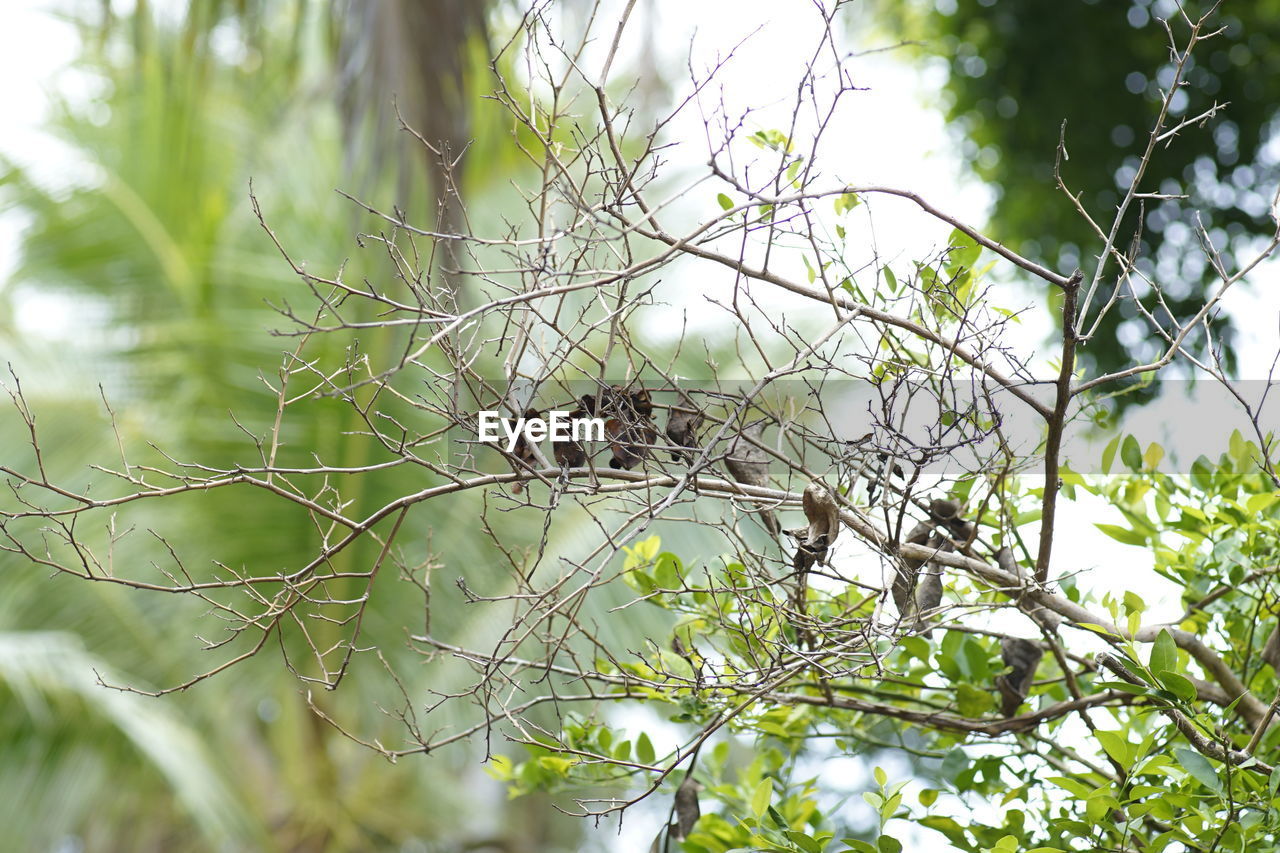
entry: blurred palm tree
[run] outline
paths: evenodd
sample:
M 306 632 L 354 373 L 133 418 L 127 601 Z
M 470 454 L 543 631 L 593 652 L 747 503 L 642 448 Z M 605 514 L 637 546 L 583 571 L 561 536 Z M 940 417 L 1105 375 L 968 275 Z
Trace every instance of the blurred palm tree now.
M 109 459 L 114 442 L 93 386 L 103 382 L 126 447 L 143 462 L 151 441 L 177 456 L 233 464 L 246 446 L 226 411 L 241 413 L 248 429 L 261 429 L 264 393 L 256 371 L 279 362 L 282 346 L 261 331 L 281 320 L 263 303 L 297 285 L 248 212 L 244 194 L 249 175 L 260 174 L 264 210 L 293 252 L 331 264 L 351 237 L 344 204 L 326 188 L 343 183 L 344 139 L 354 143 L 360 117 L 353 94 L 340 112 L 327 96 L 330 63 L 341 55 L 344 74 L 359 76 L 359 63 L 385 57 L 370 28 L 356 31 L 366 42 L 330 44 L 342 31 L 339 5 L 199 1 L 175 13 L 140 1 L 130 16 L 78 21 L 85 50 L 77 69 L 100 93 L 87 103 L 61 103 L 51 130 L 67 147 L 71 179 L 51 184 L 17 163 L 4 172 L 5 199 L 28 216 L 20 266 L 3 293 L 10 304 L 37 296 L 67 316 L 63 334 L 10 326 L 3 346 L 26 383 L 58 476 L 84 484 L 88 463 Z M 117 683 L 177 683 L 192 675 L 190 635 L 204 608 L 173 597 L 140 595 L 115 586 L 51 578 L 4 554 L 0 657 L 0 789 L 14 809 L 8 842 L 33 850 L 69 843 L 93 849 L 367 849 L 468 835 L 444 803 L 466 792 L 433 783 L 440 763 L 408 762 L 391 769 L 376 755 L 348 744 L 309 713 L 303 696 L 275 659 L 240 668 L 213 690 L 199 690 L 158 703 L 96 688 L 92 670 Z M 151 507 L 131 520 L 140 529 L 166 530 L 193 561 L 213 552 L 230 564 L 285 565 L 314 546 L 305 517 L 280 518 L 273 507 L 244 494 L 213 497 L 199 507 Z M 349 436 L 351 412 L 321 403 L 290 441 L 346 465 L 364 451 Z M 421 607 L 402 597 L 380 597 L 371 632 L 420 622 Z M 381 501 L 410 488 L 393 474 L 373 486 L 361 503 Z M 458 58 L 468 50 L 449 20 L 429 28 Z M 422 89 L 427 100 L 459 86 L 460 69 L 445 63 L 450 79 Z M 141 565 L 154 557 L 138 536 L 117 557 Z M 419 114 L 453 135 L 466 125 L 424 107 Z M 479 543 L 460 542 L 449 554 L 483 566 Z M 370 697 L 349 692 L 327 698 L 362 713 Z M 474 27 L 477 4 L 459 4 L 462 27 Z M 20 448 L 24 438 L 6 422 L 5 447 Z M 386 170 L 368 167 L 365 181 L 384 187 Z M 405 162 L 397 182 L 425 169 Z M 381 719 L 389 743 L 401 733 Z M 408 35 L 383 21 L 383 34 Z M 402 648 L 401 627 L 387 646 Z
M 163 16 L 180 20 L 181 36 L 176 46 L 185 51 L 207 52 L 205 61 L 216 56 L 218 48 L 234 44 L 248 66 L 269 62 L 291 92 L 310 62 L 319 63 L 325 70 L 326 90 L 336 93 L 342 122 L 345 164 L 349 172 L 372 182 L 382 180 L 391 165 L 398 175 L 398 206 L 405 209 L 414 198 L 412 160 L 421 156 L 433 179 L 433 200 L 447 208 L 439 160 L 397 130 L 398 113 L 449 161 L 470 145 L 475 82 L 488 58 L 487 17 L 496 0 L 188 0 L 174 4 L 156 4 L 151 0 L 140 0 L 125 18 L 118 17 L 110 0 L 102 0 L 100 18 L 90 35 L 102 46 L 120 29 L 128 30 L 132 55 L 141 60 L 154 56 L 158 45 L 153 5 L 163 6 Z
M 281 342 L 262 330 L 285 324 L 265 301 L 281 302 L 299 285 L 259 229 L 244 195 L 254 175 L 265 216 L 294 257 L 331 268 L 350 245 L 354 213 L 329 187 L 355 183 L 371 196 L 396 199 L 399 208 L 437 214 L 447 230 L 455 210 L 437 158 L 397 129 L 394 108 L 448 160 L 473 143 L 469 191 L 484 194 L 516 170 L 519 157 L 495 115 L 479 108 L 474 81 L 484 70 L 487 3 L 464 0 L 191 0 L 180 4 L 137 1 L 126 15 L 104 1 L 96 18 L 74 18 L 84 49 L 77 70 L 96 95 L 60 104 L 50 128 L 69 160 L 66 179 L 50 182 L 26 164 L 0 162 L 2 199 L 28 216 L 20 266 L 0 295 L 8 307 L 39 298 L 63 315 L 62 331 L 6 325 L 0 342 L 38 412 L 55 479 L 102 489 L 108 479 L 85 471 L 115 454 L 115 440 L 96 387 L 102 383 L 131 462 L 160 461 L 151 443 L 174 456 L 218 465 L 255 464 L 252 446 L 226 412 L 260 435 L 274 413 L 257 373 L 280 363 Z M 304 694 L 274 656 L 247 662 L 208 684 L 160 703 L 103 690 L 85 676 L 96 669 L 110 684 L 176 684 L 193 675 L 191 628 L 207 615 L 199 602 L 34 572 L 16 556 L 0 554 L 0 783 L 16 844 L 30 848 L 138 849 L 348 850 L 414 846 L 451 850 L 491 835 L 496 850 L 581 850 L 581 827 L 533 797 L 507 804 L 497 791 L 483 819 L 461 822 L 482 794 L 455 782 L 476 757 L 464 750 L 389 766 L 373 753 L 350 743 L 309 712 Z M 219 491 L 192 502 L 142 506 L 130 520 L 139 533 L 120 544 L 116 559 L 145 567 L 157 552 L 141 531 L 162 529 L 194 567 L 212 555 L 228 565 L 289 566 L 314 549 L 314 530 L 302 514 L 286 516 L 260 495 Z M 322 399 L 294 424 L 285 453 L 350 466 L 370 461 L 351 408 Z M 393 704 L 378 676 L 357 666 L 344 690 L 314 699 L 337 717 L 359 718 L 363 734 L 394 744 L 404 733 L 399 722 L 371 711 L 376 701 Z M 404 648 L 404 628 L 422 624 L 420 598 L 375 595 L 364 636 L 404 669 L 421 671 L 415 654 Z M 435 557 L 478 573 L 502 571 L 488 542 L 472 536 L 432 542 Z M 422 474 L 405 467 L 358 484 L 355 513 L 422 487 Z M 501 628 L 455 608 L 437 613 L 435 631 L 479 648 Z M 440 530 L 467 529 L 477 506 L 469 499 L 431 506 L 422 522 Z M 542 516 L 510 516 L 512 536 L 537 541 Z M 389 330 L 366 333 L 361 348 L 375 353 L 397 343 Z M 352 259 L 349 277 L 385 272 L 367 252 Z M 2 446 L 22 448 L 22 430 L 0 417 Z M 405 546 L 409 560 L 426 557 L 427 536 L 417 535 Z M 654 635 L 659 629 L 606 620 L 607 629 Z M 573 525 L 557 524 L 553 553 L 574 537 Z M 427 695 L 421 676 L 405 683 L 411 697 Z M 358 566 L 372 555 L 353 549 L 340 558 Z M 319 342 L 338 358 L 345 341 Z M 475 121 L 494 130 L 472 134 Z

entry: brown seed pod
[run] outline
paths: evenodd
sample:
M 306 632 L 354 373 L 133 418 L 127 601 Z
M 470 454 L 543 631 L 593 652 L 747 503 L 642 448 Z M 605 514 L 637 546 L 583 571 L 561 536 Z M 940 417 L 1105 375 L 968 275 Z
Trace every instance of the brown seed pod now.
M 537 456 L 532 445 L 528 441 L 522 431 L 516 440 L 511 454 L 524 465 L 513 466 L 518 473 L 526 467 L 537 467 Z M 543 417 L 536 409 L 529 408 L 523 412 L 522 418 L 526 420 Z M 518 481 L 512 485 L 512 493 L 519 494 L 523 492 L 524 484 Z
M 748 485 L 764 487 L 769 485 L 769 456 L 764 450 L 747 440 L 748 436 L 758 442 L 763 434 L 764 424 L 759 424 L 737 435 L 729 446 L 724 462 L 730 476 L 736 481 Z M 782 530 L 772 509 L 763 509 L 758 512 L 765 527 L 775 538 Z
M 634 468 L 647 458 L 657 441 L 657 430 L 649 420 L 653 408 L 649 393 L 644 389 L 628 392 L 618 386 L 612 386 L 601 402 L 607 416 L 605 423 L 605 433 L 613 455 L 609 463 L 610 468 L 628 470 Z
M 807 606 L 808 573 L 815 564 L 825 564 L 829 551 L 840 531 L 839 507 L 830 491 L 818 481 L 811 481 L 802 496 L 802 506 L 809 524 L 807 528 L 789 531 L 788 534 L 798 539 L 792 565 L 795 585 L 793 592 L 793 606 L 797 612 L 805 613 Z
M 639 417 L 647 419 L 651 417 L 653 412 L 653 406 L 650 393 L 647 389 L 642 388 L 627 394 L 627 401 L 631 408 Z
M 815 564 L 825 564 L 828 552 L 840 530 L 839 507 L 831 493 L 819 481 L 811 481 L 803 493 L 802 505 L 809 527 L 796 531 L 789 532 L 798 539 L 798 546 L 793 561 L 793 569 L 803 572 Z
M 917 558 L 901 557 L 892 588 L 892 593 L 900 615 L 905 618 L 910 612 L 920 613 L 935 609 L 940 604 L 942 595 L 942 566 L 935 562 Z M 928 506 L 929 519 L 914 525 L 904 542 L 929 547 L 941 552 L 954 552 L 957 540 L 962 544 L 967 542 L 973 533 L 973 526 L 960 517 L 963 507 L 957 501 L 946 499 L 934 499 Z M 916 624 L 917 630 L 923 629 L 924 621 L 918 618 Z M 921 572 L 921 566 L 926 566 L 925 571 Z
M 929 513 L 934 522 L 943 526 L 953 539 L 957 540 L 962 545 L 968 542 L 974 531 L 973 525 L 963 519 L 961 515 L 963 509 L 962 505 L 953 500 L 945 499 L 937 499 L 930 502 Z
M 690 770 L 675 793 L 674 803 L 675 821 L 673 825 L 674 830 L 671 836 L 677 840 L 683 840 L 688 837 L 700 816 L 700 808 L 698 794 L 703 786 L 695 781 Z
M 918 558 L 899 557 L 891 590 L 895 604 L 901 617 L 906 618 L 911 612 L 914 606 L 914 600 L 920 567 L 924 565 L 925 560 Z M 934 547 L 941 545 L 941 538 L 934 534 L 932 525 L 926 522 L 920 522 L 911 529 L 903 543 Z
M 1001 654 L 1003 662 L 1010 667 L 1010 671 L 997 677 L 994 682 L 1001 695 L 1001 711 L 1005 717 L 1012 717 L 1028 695 L 1039 663 L 1045 652 L 1039 644 L 1025 639 L 1005 637 L 1001 642 Z
M 1018 578 L 1022 578 L 1022 572 L 1020 567 L 1016 560 L 1013 550 L 1008 547 L 1003 547 L 995 554 L 997 565 L 1005 572 Z
M 586 464 L 587 455 L 585 449 L 581 443 L 575 440 L 552 442 L 553 455 L 557 464 L 563 468 L 569 468 L 580 467 Z M 579 407 L 569 413 L 569 419 L 571 424 L 588 417 L 588 401 L 594 406 L 594 398 L 589 395 L 585 395 L 580 403 Z
M 936 563 L 931 563 L 919 574 L 919 580 L 915 593 L 915 607 L 917 614 L 916 630 L 925 632 L 928 636 L 932 634 L 932 629 L 928 627 L 922 615 L 932 611 L 940 605 L 943 591 L 942 572 L 942 566 Z
M 703 414 L 698 410 L 684 393 L 679 393 L 679 408 L 673 406 L 669 411 L 665 435 L 675 448 L 670 453 L 673 462 L 692 463 L 699 445 L 697 435 L 704 421 Z

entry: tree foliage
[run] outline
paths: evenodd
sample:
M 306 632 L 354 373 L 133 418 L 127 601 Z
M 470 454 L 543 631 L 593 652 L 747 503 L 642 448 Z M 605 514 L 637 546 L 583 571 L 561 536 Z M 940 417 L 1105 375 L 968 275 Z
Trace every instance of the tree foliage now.
M 1194 315 L 1216 275 L 1200 249 L 1201 226 L 1218 251 L 1245 252 L 1271 232 L 1270 199 L 1279 164 L 1274 151 L 1276 104 L 1280 99 L 1280 10 L 1271 2 L 1232 4 L 1078 0 L 1049 4 L 963 0 L 930 5 L 907 31 L 924 35 L 925 49 L 948 63 L 947 110 L 975 172 L 998 188 L 990 231 L 1030 255 L 1054 258 L 1060 267 L 1092 266 L 1098 235 L 1057 186 L 1054 173 L 1060 169 L 1069 189 L 1096 223 L 1109 222 L 1139 163 L 1146 163 L 1148 196 L 1130 207 L 1121 225 L 1136 243 L 1131 253 L 1146 274 L 1162 280 L 1165 304 L 1174 317 Z M 1122 303 L 1085 357 L 1110 370 L 1132 358 L 1149 361 L 1157 347 L 1142 334 L 1138 313 Z M 1181 57 L 1169 50 L 1166 28 L 1216 9 L 1206 31 L 1216 33 L 1179 68 Z M 1205 131 L 1169 133 L 1146 152 L 1150 128 L 1167 102 L 1169 129 L 1184 121 Z M 1231 324 L 1224 319 L 1220 333 L 1230 341 Z

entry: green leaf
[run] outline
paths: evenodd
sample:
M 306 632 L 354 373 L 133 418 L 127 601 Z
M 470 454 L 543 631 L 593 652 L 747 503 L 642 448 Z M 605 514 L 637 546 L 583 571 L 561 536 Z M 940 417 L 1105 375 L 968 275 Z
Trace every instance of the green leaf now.
M 881 828 L 889 820 L 891 819 L 901 806 L 903 797 L 901 793 L 898 792 L 889 797 L 883 805 L 880 811 L 881 821 Z
M 1095 736 L 1106 753 L 1127 771 L 1134 761 L 1134 747 L 1127 739 L 1122 732 L 1100 730 L 1095 732 Z
M 752 142 L 761 147 L 767 147 L 784 152 L 791 152 L 792 144 L 790 138 L 778 129 L 759 130 L 749 138 Z
M 764 778 L 756 785 L 749 798 L 748 805 L 751 812 L 758 821 L 765 814 L 772 798 L 772 781 L 768 778 Z
M 548 755 L 546 756 L 540 756 L 537 760 L 538 765 L 543 768 L 551 771 L 561 777 L 566 776 L 571 768 L 581 760 L 577 757 L 567 757 Z
M 939 769 L 939 774 L 943 778 L 953 782 L 969 767 L 970 761 L 968 756 L 963 749 L 957 748 L 947 754 Z
M 729 210 L 733 208 L 734 204 L 731 198 L 727 195 L 723 193 L 717 194 L 717 201 L 723 210 Z
M 1175 747 L 1174 751 L 1178 762 L 1191 776 L 1204 785 L 1215 791 L 1222 791 L 1221 780 L 1207 758 L 1200 753 L 1188 747 Z
M 885 281 L 891 293 L 896 293 L 898 291 L 899 285 L 895 275 L 893 272 L 887 265 L 881 268 Z
M 787 168 L 785 173 L 787 181 L 798 188 L 798 184 L 796 180 L 798 174 L 803 163 L 803 159 L 797 159 L 790 164 Z
M 1153 672 L 1172 671 L 1176 670 L 1177 654 L 1177 646 L 1170 632 L 1166 629 L 1162 629 L 1153 644 L 1149 660 L 1149 667 Z
M 1120 453 L 1122 462 L 1132 471 L 1137 472 L 1142 469 L 1142 453 L 1139 445 L 1136 439 L 1131 435 L 1126 435 L 1122 443 Z
M 1245 441 L 1240 431 L 1237 429 L 1232 431 L 1228 441 L 1229 452 L 1232 458 L 1241 462 L 1248 462 L 1253 456 L 1252 450 L 1254 446 L 1250 443 Z
M 860 302 L 865 302 L 867 301 L 864 295 L 851 278 L 846 278 L 840 283 L 840 287 Z
M 1121 436 L 1115 436 L 1106 446 L 1103 452 L 1101 462 L 1101 467 L 1103 474 L 1109 474 L 1117 451 L 1121 440 Z
M 878 853 L 901 853 L 903 846 L 898 840 L 890 836 L 882 835 L 877 840 L 877 849 Z
M 647 733 L 642 732 L 637 739 L 635 746 L 637 760 L 641 763 L 646 764 L 652 764 L 656 757 L 654 748 Z
M 1127 545 L 1142 546 L 1147 545 L 1147 536 L 1137 531 L 1115 525 L 1102 523 L 1094 523 L 1099 530 L 1115 540 Z
M 670 552 L 663 552 L 658 558 L 654 566 L 653 577 L 657 584 L 664 589 L 677 589 L 681 587 L 680 570 L 681 566 L 679 558 Z
M 956 695 L 958 709 L 961 715 L 972 718 L 979 717 L 994 707 L 994 699 L 991 693 L 966 682 L 962 682 L 958 686 Z
M 1162 446 L 1157 443 L 1151 442 L 1143 456 L 1143 461 L 1145 469 L 1153 472 L 1165 456 L 1165 452 Z
M 1056 776 L 1050 777 L 1046 780 L 1055 784 L 1074 794 L 1078 798 L 1083 800 L 1089 797 L 1095 792 L 1095 788 L 1080 781 L 1069 777 Z
M 962 849 L 970 850 L 974 849 L 968 838 L 964 829 L 954 818 L 938 815 L 924 817 L 918 821 L 921 825 L 941 833 L 954 845 Z
M 1246 507 L 1251 514 L 1257 514 L 1267 509 L 1280 500 L 1280 493 L 1269 492 L 1255 495 L 1248 498 L 1246 502 Z
M 628 547 L 624 546 L 624 550 L 629 556 L 634 558 L 642 563 L 647 563 L 652 562 L 659 552 L 661 545 L 660 536 L 654 535 L 638 542 L 633 546 Z
M 946 268 L 950 276 L 954 276 L 964 269 L 972 270 L 980 257 L 982 248 L 974 239 L 959 229 L 954 229 L 948 239 L 949 245 L 953 247 L 948 256 Z
M 1211 463 L 1202 455 L 1193 462 L 1191 469 L 1191 479 L 1194 486 L 1201 491 L 1207 493 L 1212 491 L 1213 467 Z
M 1164 687 L 1185 703 L 1195 702 L 1198 694 L 1194 685 L 1189 679 L 1174 671 L 1157 669 L 1153 668 L 1157 678 Z
M 509 757 L 502 755 L 493 755 L 484 768 L 485 772 L 492 778 L 503 783 L 513 778 L 513 763 Z
M 842 215 L 855 208 L 860 204 L 860 199 L 856 194 L 850 193 L 844 193 L 835 197 L 834 202 L 834 208 L 837 215 Z
M 806 853 L 822 853 L 823 846 L 811 837 L 803 833 L 792 830 L 785 830 L 783 834 L 790 841 L 802 849 Z
M 647 594 L 657 589 L 658 585 L 648 573 L 640 569 L 636 568 L 626 572 L 623 577 L 624 581 L 633 589 L 642 594 Z
M 858 839 L 850 838 L 842 838 L 841 842 L 849 847 L 850 850 L 856 853 L 878 853 L 877 849 L 867 842 Z

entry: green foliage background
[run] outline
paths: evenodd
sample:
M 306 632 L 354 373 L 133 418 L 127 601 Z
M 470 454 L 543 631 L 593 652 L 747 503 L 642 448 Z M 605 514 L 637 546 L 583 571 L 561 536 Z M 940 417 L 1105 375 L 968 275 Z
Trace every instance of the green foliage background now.
M 1088 254 L 1097 237 L 1055 184 L 1054 171 L 1060 138 L 1068 155 L 1060 167 L 1066 185 L 1097 222 L 1109 224 L 1168 85 L 1174 61 L 1162 19 L 1198 18 L 1215 4 L 1156 0 L 1072 0 L 1042 4 L 1015 0 L 950 0 L 938 3 L 906 4 L 885 11 L 898 17 L 902 33 L 920 39 L 920 53 L 945 63 L 948 71 L 943 104 L 965 158 L 999 193 L 990 224 L 991 235 L 1030 257 L 1043 257 L 1066 272 L 1078 265 L 1090 273 L 1097 260 Z M 1196 310 L 1214 279 L 1194 235 L 1197 214 L 1218 248 L 1242 251 L 1273 230 L 1268 210 L 1280 164 L 1274 145 L 1280 96 L 1280 4 L 1263 1 L 1222 4 L 1213 26 L 1223 30 L 1191 58 L 1185 87 L 1172 105 L 1173 122 L 1197 117 L 1217 105 L 1224 107 L 1204 131 L 1202 122 L 1156 147 L 1147 184 L 1179 199 L 1151 200 L 1130 210 L 1126 230 L 1142 221 L 1141 268 L 1166 285 L 1164 296 L 1174 317 L 1185 317 Z M 1138 331 L 1135 309 L 1124 304 L 1082 357 L 1106 371 L 1153 357 L 1155 344 Z M 1218 322 L 1228 363 L 1234 365 L 1231 322 Z

